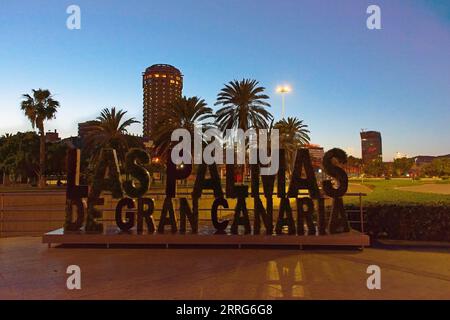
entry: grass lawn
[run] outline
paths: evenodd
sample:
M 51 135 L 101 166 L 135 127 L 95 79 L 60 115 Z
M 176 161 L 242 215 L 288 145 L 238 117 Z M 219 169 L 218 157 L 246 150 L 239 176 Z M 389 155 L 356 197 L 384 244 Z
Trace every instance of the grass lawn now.
M 427 184 L 433 184 L 437 183 L 446 185 L 450 188 L 450 181 L 422 180 L 416 181 L 408 179 L 394 179 L 390 180 L 378 179 L 365 179 L 362 185 L 366 186 L 372 190 L 364 199 L 364 204 L 366 205 L 371 203 L 373 204 L 377 203 L 394 204 L 432 204 L 439 205 L 446 204 L 450 205 L 450 195 L 430 193 L 414 192 L 395 189 L 399 187 L 417 186 Z M 352 203 L 357 204 L 358 199 L 353 197 L 346 197 L 345 203 Z M 361 183 L 361 180 L 351 180 L 350 183 Z

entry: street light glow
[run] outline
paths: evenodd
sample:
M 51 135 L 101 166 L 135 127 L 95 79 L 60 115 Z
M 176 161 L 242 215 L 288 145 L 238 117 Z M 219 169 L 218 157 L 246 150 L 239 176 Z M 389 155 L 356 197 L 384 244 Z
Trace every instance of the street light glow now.
M 276 92 L 277 90 L 277 92 L 282 94 L 291 92 L 291 87 L 287 85 L 282 85 L 284 86 L 278 86 Z
M 286 94 L 292 91 L 291 87 L 288 85 L 281 85 L 276 88 L 277 93 L 280 93 L 282 97 L 282 110 L 281 117 L 284 118 L 285 116 L 285 94 Z

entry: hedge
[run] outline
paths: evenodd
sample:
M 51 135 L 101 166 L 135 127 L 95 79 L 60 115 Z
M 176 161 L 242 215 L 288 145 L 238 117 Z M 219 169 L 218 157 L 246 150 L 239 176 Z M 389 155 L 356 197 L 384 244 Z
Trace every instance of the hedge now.
M 365 232 L 370 235 L 372 239 L 383 239 L 421 241 L 450 241 L 450 205 L 394 205 L 372 204 L 365 207 Z M 359 209 L 353 206 L 346 209 Z

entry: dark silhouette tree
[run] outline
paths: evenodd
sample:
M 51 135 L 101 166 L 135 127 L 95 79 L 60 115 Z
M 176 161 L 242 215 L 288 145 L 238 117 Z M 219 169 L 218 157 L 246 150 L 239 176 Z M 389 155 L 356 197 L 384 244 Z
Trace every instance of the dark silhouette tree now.
M 118 110 L 114 107 L 110 109 L 106 108 L 102 110 L 100 116 L 87 127 L 87 131 L 85 145 L 85 149 L 90 155 L 92 163 L 96 163 L 103 148 L 112 148 L 116 150 L 119 159 L 122 163 L 129 148 L 142 146 L 139 138 L 128 134 L 128 128 L 131 124 L 140 123 L 134 118 L 125 119 L 126 111 Z
M 55 118 L 56 113 L 59 106 L 59 102 L 53 99 L 53 97 L 49 90 L 37 89 L 39 90 L 32 90 L 32 95 L 26 94 L 23 95 L 23 100 L 21 103 L 21 108 L 31 123 L 33 128 L 37 128 L 39 132 L 40 140 L 39 163 L 39 187 L 45 187 L 46 183 L 45 178 L 45 162 L 46 158 L 45 151 L 45 142 L 46 142 L 44 126 L 44 122 Z
M 258 129 L 263 129 L 268 128 L 270 122 L 273 118 L 270 112 L 265 109 L 271 106 L 267 101 L 270 97 L 264 93 L 265 88 L 260 86 L 258 81 L 249 79 L 244 79 L 240 81 L 235 80 L 230 82 L 219 92 L 215 105 L 223 106 L 216 112 L 216 122 L 220 130 L 225 133 L 225 129 L 233 129 L 237 128 L 247 130 L 251 128 Z
M 279 129 L 280 148 L 285 149 L 285 154 L 287 166 L 287 172 L 290 177 L 290 173 L 291 174 L 293 166 L 295 159 L 294 159 L 297 149 L 307 144 L 309 144 L 310 140 L 308 126 L 302 122 L 304 121 L 294 117 L 288 117 L 287 119 L 283 119 L 274 124 L 274 129 Z
M 202 125 L 204 130 L 212 127 L 212 121 L 214 117 L 212 109 L 208 106 L 204 100 L 194 96 L 189 98 L 183 97 L 175 101 L 166 107 L 157 123 L 157 128 L 154 135 L 154 142 L 156 152 L 160 157 L 165 158 L 168 156 L 167 152 L 176 142 L 171 142 L 171 135 L 174 130 L 182 128 L 188 130 L 193 138 L 195 127 Z

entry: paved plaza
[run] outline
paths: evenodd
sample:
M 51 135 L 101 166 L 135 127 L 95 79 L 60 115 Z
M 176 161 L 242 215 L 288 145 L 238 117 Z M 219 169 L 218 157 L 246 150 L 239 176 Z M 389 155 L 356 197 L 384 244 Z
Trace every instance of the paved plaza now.
M 198 249 L 128 248 L 47 248 L 38 237 L 0 239 L 0 299 L 450 299 L 450 253 L 448 249 L 434 250 L 392 250 L 367 248 L 363 251 L 303 251 L 288 249 Z M 366 284 L 367 276 L 366 270 L 369 265 L 378 265 L 381 269 L 382 290 L 368 290 Z M 66 287 L 68 265 L 78 265 L 81 269 L 81 290 L 70 291 Z

